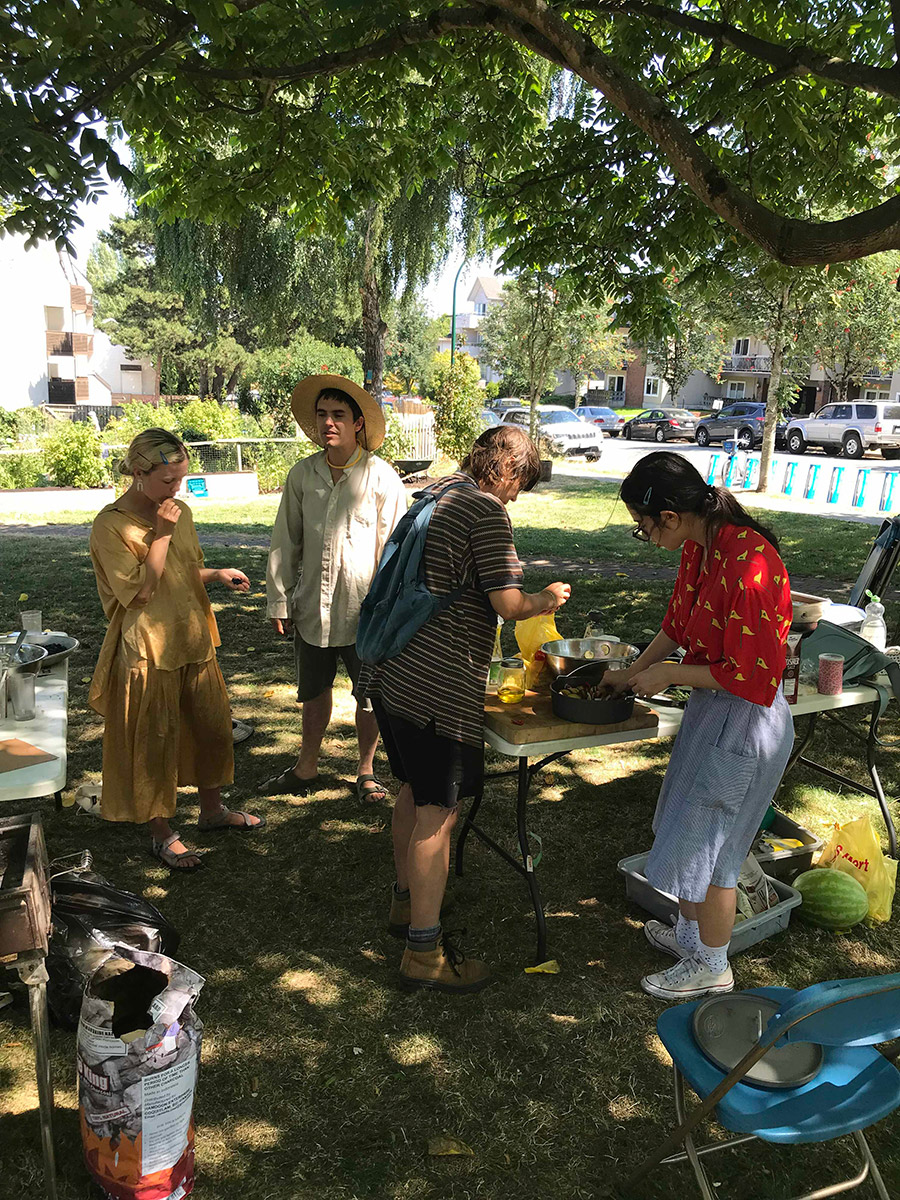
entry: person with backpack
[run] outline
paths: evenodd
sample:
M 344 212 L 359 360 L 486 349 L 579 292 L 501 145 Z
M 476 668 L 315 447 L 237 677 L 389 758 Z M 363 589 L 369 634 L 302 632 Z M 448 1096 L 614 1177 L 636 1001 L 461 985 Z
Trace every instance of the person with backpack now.
M 380 405 L 362 388 L 346 377 L 326 374 L 307 377 L 295 387 L 292 398 L 293 417 L 309 439 L 323 449 L 296 463 L 288 474 L 272 534 L 267 568 L 267 614 L 277 634 L 293 634 L 298 696 L 302 709 L 302 741 L 297 760 L 261 785 L 266 794 L 310 795 L 323 785 L 318 766 L 322 740 L 331 718 L 333 685 L 339 659 L 343 662 L 354 688 L 359 759 L 356 780 L 356 795 L 362 803 L 379 802 L 388 792 L 373 771 L 379 731 L 369 703 L 360 699 L 357 687 L 360 665 L 355 646 L 360 609 L 388 539 L 407 507 L 406 489 L 392 466 L 374 454 L 385 438 L 385 419 Z
M 523 430 L 503 424 L 484 431 L 457 472 L 427 489 L 430 510 L 418 562 L 412 562 L 417 519 L 414 506 L 389 549 L 421 570 L 418 609 L 428 618 L 416 626 L 412 605 L 396 628 L 389 617 L 387 630 L 361 623 L 360 646 L 365 659 L 358 687 L 372 702 L 392 771 L 402 784 L 393 809 L 392 834 L 396 879 L 392 892 L 388 931 L 407 942 L 400 967 L 400 985 L 457 994 L 478 991 L 491 981 L 487 964 L 465 957 L 442 930 L 440 915 L 449 864 L 450 839 L 461 797 L 476 794 L 483 780 L 483 721 L 485 690 L 498 615 L 511 621 L 558 609 L 569 598 L 570 586 L 557 582 L 535 594 L 526 594 L 506 506 L 538 482 L 540 467 L 537 449 Z M 395 637 L 402 648 L 386 645 Z M 383 658 L 385 649 L 398 650 Z
M 677 684 L 693 689 L 673 748 L 653 820 L 654 841 L 644 872 L 654 888 L 680 898 L 677 925 L 651 920 L 644 925 L 645 937 L 656 949 L 678 960 L 673 967 L 641 979 L 643 990 L 660 999 L 678 1001 L 732 991 L 734 984 L 727 953 L 734 923 L 737 877 L 785 770 L 793 744 L 793 719 L 782 688 L 792 607 L 789 579 L 773 533 L 754 519 L 726 489 L 709 486 L 692 464 L 680 454 L 658 452 L 641 459 L 624 481 L 619 492 L 636 524 L 631 536 L 664 550 L 682 552 L 678 574 L 661 631 L 630 668 L 609 677 L 620 691 L 629 686 L 639 697 L 652 697 Z M 687 650 L 682 663 L 668 661 L 678 646 Z

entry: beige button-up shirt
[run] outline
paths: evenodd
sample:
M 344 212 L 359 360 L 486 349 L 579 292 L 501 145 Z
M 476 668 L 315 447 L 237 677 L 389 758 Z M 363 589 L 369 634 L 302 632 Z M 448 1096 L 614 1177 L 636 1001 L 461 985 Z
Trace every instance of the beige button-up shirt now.
M 271 618 L 291 618 L 302 640 L 314 646 L 343 646 L 355 642 L 360 610 L 388 538 L 407 508 L 406 492 L 398 475 L 386 461 L 364 451 L 359 462 L 347 470 L 335 484 L 322 451 L 297 462 L 288 474 L 271 539 L 267 573 L 267 615 Z

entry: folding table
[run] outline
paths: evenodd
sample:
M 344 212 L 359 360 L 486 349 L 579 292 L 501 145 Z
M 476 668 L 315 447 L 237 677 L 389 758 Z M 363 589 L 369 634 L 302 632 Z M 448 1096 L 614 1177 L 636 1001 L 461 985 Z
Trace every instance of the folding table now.
M 463 875 L 465 841 L 470 831 L 525 879 L 535 914 L 537 931 L 535 964 L 547 959 L 547 932 L 542 900 L 535 869 L 538 862 L 531 853 L 526 826 L 526 806 L 531 779 L 544 767 L 578 749 L 612 746 L 634 741 L 671 737 L 678 732 L 684 712 L 676 707 L 636 705 L 636 719 L 618 726 L 600 727 L 580 726 L 565 722 L 548 723 L 550 696 L 529 692 L 521 705 L 502 709 L 493 697 L 487 697 L 483 738 L 489 747 L 517 762 L 514 768 L 486 774 L 485 780 L 513 777 L 517 778 L 516 821 L 520 860 L 511 855 L 474 822 L 483 799 L 484 789 L 474 796 L 460 828 L 456 846 L 455 863 L 456 875 Z M 791 707 L 794 718 L 809 717 L 808 725 L 793 751 L 784 776 L 799 762 L 847 786 L 876 798 L 886 824 L 891 856 L 897 857 L 897 833 L 879 775 L 876 762 L 881 695 L 873 686 L 859 685 L 848 688 L 839 696 L 823 696 L 806 685 L 801 685 L 798 702 Z M 865 761 L 872 786 L 850 779 L 805 756 L 822 716 L 835 720 L 865 746 Z M 862 705 L 872 706 L 868 732 L 864 735 L 835 714 L 840 710 Z
M 68 681 L 67 658 L 52 667 L 46 675 L 38 675 L 35 680 L 35 697 L 36 717 L 29 721 L 16 721 L 11 714 L 0 722 L 0 741 L 15 738 L 30 743 L 39 749 L 54 756 L 53 760 L 14 770 L 0 773 L 0 802 L 24 799 L 35 799 L 53 795 L 59 805 L 67 774 L 67 719 Z

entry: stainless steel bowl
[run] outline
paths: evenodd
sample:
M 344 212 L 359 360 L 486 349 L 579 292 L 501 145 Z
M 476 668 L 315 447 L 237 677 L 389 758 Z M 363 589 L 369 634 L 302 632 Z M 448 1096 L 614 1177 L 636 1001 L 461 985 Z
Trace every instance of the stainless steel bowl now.
M 584 639 L 563 639 L 546 643 L 541 646 L 541 650 L 545 653 L 550 671 L 554 676 L 566 673 L 587 662 L 605 663 L 605 669 L 623 669 L 631 664 L 640 655 L 637 647 L 614 638 L 593 637 Z
M 11 673 L 26 674 L 37 674 L 48 652 L 43 647 L 26 641 L 21 644 L 15 661 L 10 660 L 15 646 L 15 637 L 0 642 L 0 657 Z
M 40 662 L 40 669 L 43 673 L 70 656 L 80 646 L 78 640 L 65 634 L 52 632 L 46 633 L 28 633 L 25 645 L 31 644 L 44 647 L 53 646 L 58 646 L 62 648 L 54 652 L 48 651 L 46 658 Z

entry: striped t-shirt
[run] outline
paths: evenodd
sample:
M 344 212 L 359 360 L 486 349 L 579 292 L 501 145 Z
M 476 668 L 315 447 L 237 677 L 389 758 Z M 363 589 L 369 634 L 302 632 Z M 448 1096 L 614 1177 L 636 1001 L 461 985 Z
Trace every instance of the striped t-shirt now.
M 434 487 L 439 497 L 429 524 L 424 553 L 425 576 L 429 590 L 438 597 L 465 588 L 458 599 L 420 628 L 399 655 L 378 665 L 363 667 L 357 691 L 367 696 L 378 696 L 388 710 L 422 728 L 434 720 L 437 735 L 481 746 L 486 682 L 496 630 L 496 615 L 486 594 L 493 590 L 523 587 L 523 572 L 514 545 L 510 521 L 502 501 L 480 490 L 472 477 L 458 472 Z M 446 493 L 447 485 L 466 479 L 471 486 L 455 487 Z

